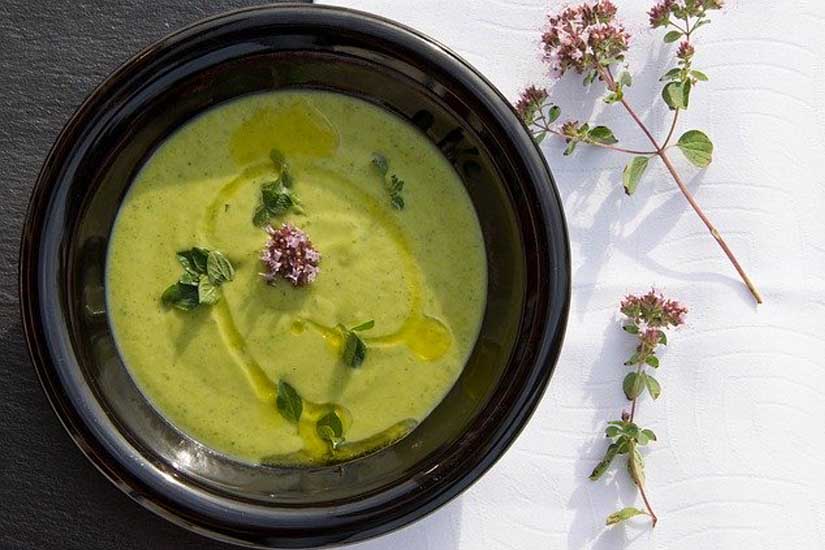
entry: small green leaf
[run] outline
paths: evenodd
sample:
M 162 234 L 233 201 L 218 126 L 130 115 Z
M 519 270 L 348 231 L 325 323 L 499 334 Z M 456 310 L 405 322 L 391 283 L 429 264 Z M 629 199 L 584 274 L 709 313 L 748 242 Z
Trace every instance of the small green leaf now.
M 597 76 L 597 71 L 594 70 L 589 73 L 584 77 L 583 84 L 584 86 L 588 86 L 592 84 L 595 80 Z
M 665 34 L 664 39 L 664 43 L 672 43 L 680 39 L 683 33 L 677 30 L 673 30 Z
M 624 378 L 623 385 L 623 390 L 628 400 L 634 400 L 640 395 L 645 386 L 645 377 L 644 373 L 630 373 Z
M 622 71 L 622 72 L 619 77 L 619 83 L 623 86 L 631 87 L 632 83 L 632 75 L 627 71 Z
M 199 303 L 211 305 L 217 303 L 220 299 L 221 295 L 220 288 L 211 282 L 208 277 L 201 277 L 197 287 L 197 291 Z
M 619 445 L 615 443 L 609 444 L 609 446 L 604 457 L 593 470 L 589 477 L 589 479 L 594 481 L 599 479 L 605 472 L 619 451 Z
M 266 225 L 269 221 L 270 215 L 267 209 L 263 205 L 259 205 L 256 209 L 255 213 L 253 217 L 253 224 L 258 227 L 262 227 Z
M 631 334 L 639 334 L 639 330 L 640 331 L 638 326 L 634 324 L 627 324 L 622 327 L 625 331 Z
M 295 201 L 290 191 L 278 182 L 271 182 L 261 186 L 261 194 L 263 206 L 267 209 L 269 217 L 273 217 L 281 215 L 287 212 L 295 203 Z
M 626 361 L 625 361 L 624 365 L 629 366 L 637 364 L 641 361 L 641 354 L 637 351 Z
M 359 368 L 364 361 L 367 350 L 366 346 L 362 339 L 353 331 L 347 331 L 345 338 L 345 343 L 343 348 L 342 357 L 344 364 L 352 368 Z
M 635 191 L 640 180 L 648 165 L 649 159 L 643 156 L 636 156 L 625 166 L 623 174 L 623 186 L 627 195 L 632 195 Z
M 373 328 L 375 324 L 375 320 L 369 320 L 354 327 L 349 330 L 354 331 L 363 331 L 368 330 Z
M 608 426 L 605 431 L 605 433 L 606 437 L 610 438 L 614 438 L 619 435 L 621 431 L 619 427 L 617 426 Z
M 707 75 L 701 71 L 697 70 L 692 70 L 690 73 L 692 77 L 699 81 L 708 81 L 709 79 Z
M 661 392 L 661 387 L 657 380 L 650 375 L 646 375 L 645 380 L 645 384 L 647 388 L 649 393 L 654 400 L 660 396 Z
M 168 307 L 173 307 L 182 310 L 187 311 L 195 309 L 199 305 L 198 294 L 198 290 L 196 286 L 185 284 L 178 282 L 168 287 L 161 296 L 161 300 L 164 305 Z
M 181 284 L 186 285 L 193 286 L 197 287 L 201 275 L 197 274 L 194 274 L 189 271 L 184 271 L 180 278 L 178 282 Z
M 645 363 L 654 368 L 658 368 L 659 366 L 659 358 L 653 355 L 648 355 L 645 360 Z
M 398 194 L 393 194 L 395 195 L 391 195 L 391 206 L 395 209 L 399 210 L 403 210 L 405 206 L 405 202 L 402 196 Z
M 672 68 L 660 78 L 660 81 L 673 80 L 679 80 L 682 70 L 681 68 Z
M 547 120 L 549 125 L 556 121 L 559 117 L 561 113 L 561 109 L 557 105 L 553 105 L 547 112 Z
M 577 142 L 578 141 L 570 139 L 572 140 L 568 140 L 567 146 L 566 147 L 563 153 L 564 156 L 568 156 L 572 154 L 576 148 Z
M 303 403 L 301 398 L 297 391 L 287 382 L 281 380 L 278 384 L 278 392 L 276 400 L 276 405 L 279 412 L 286 420 L 294 424 L 298 423 L 302 414 L 303 408 Z
M 641 433 L 644 433 L 647 438 L 652 441 L 657 441 L 657 438 L 655 434 L 652 430 L 648 429 L 644 429 Z
M 233 280 L 235 271 L 230 261 L 219 251 L 211 251 L 208 256 L 207 263 L 207 274 L 211 282 L 215 285 L 219 285 L 225 282 Z
M 668 343 L 667 337 L 664 331 L 659 330 L 659 338 L 658 342 L 663 345 L 667 345 Z
M 331 411 L 316 422 L 316 432 L 320 438 L 330 443 L 333 450 L 337 448 L 344 441 L 343 436 L 343 425 L 340 418 L 335 411 Z
M 596 126 L 587 133 L 589 140 L 597 143 L 610 145 L 618 142 L 613 133 L 607 126 Z
M 644 466 L 643 460 L 641 455 L 634 445 L 631 445 L 631 448 L 628 454 L 628 471 L 633 482 L 639 487 L 643 486 L 645 481 Z
M 682 135 L 679 139 L 676 145 L 690 162 L 696 166 L 702 168 L 707 166 L 712 162 L 713 145 L 709 138 L 703 132 L 696 130 L 690 130 Z
M 681 82 L 670 82 L 665 85 L 662 92 L 662 96 L 665 102 L 671 110 L 687 108 L 687 101 L 684 87 L 685 83 Z
M 634 507 L 626 507 L 608 516 L 606 520 L 606 525 L 609 526 L 617 524 L 636 516 L 643 515 L 647 515 L 647 513 Z
M 205 274 L 207 271 L 207 260 L 209 252 L 207 249 L 196 247 L 191 248 L 190 250 L 180 251 L 175 255 L 178 261 L 186 271 L 195 274 Z
M 374 152 L 372 156 L 371 164 L 376 168 L 379 173 L 383 176 L 387 174 L 389 167 L 387 159 L 380 153 Z
M 546 137 L 547 133 L 547 131 L 540 131 L 538 132 L 533 134 L 533 138 L 536 144 L 539 145 L 543 142 Z

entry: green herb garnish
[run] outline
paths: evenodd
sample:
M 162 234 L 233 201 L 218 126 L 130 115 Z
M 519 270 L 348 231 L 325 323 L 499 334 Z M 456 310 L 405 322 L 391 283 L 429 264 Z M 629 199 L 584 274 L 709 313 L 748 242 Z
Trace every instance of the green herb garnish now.
M 276 180 L 263 183 L 261 187 L 261 200 L 255 211 L 252 222 L 259 227 L 265 226 L 272 218 L 281 216 L 291 209 L 299 213 L 303 211 L 300 206 L 300 202 L 292 188 L 293 184 L 293 179 L 283 155 L 280 151 L 273 149 L 270 156 L 279 174 Z
M 302 399 L 295 389 L 291 385 L 284 381 L 279 381 L 278 386 L 278 393 L 276 403 L 279 412 L 287 421 L 297 424 L 300 419 L 302 413 L 303 407 Z
M 167 288 L 161 296 L 161 300 L 164 305 L 187 311 L 192 310 L 203 304 L 213 304 L 219 302 L 221 295 L 220 286 L 224 283 L 233 280 L 235 271 L 231 263 L 221 252 L 198 247 L 194 247 L 190 249 L 178 252 L 175 256 L 184 270 L 178 281 Z
M 342 326 L 339 327 L 344 335 L 344 344 L 342 354 L 342 359 L 345 364 L 352 368 L 359 368 L 365 359 L 367 351 L 366 345 L 357 332 L 368 330 L 374 327 L 374 320 L 370 320 L 348 329 Z
M 381 176 L 384 187 L 390 197 L 390 202 L 393 208 L 401 210 L 405 207 L 405 201 L 401 194 L 404 186 L 404 181 L 395 174 L 392 174 L 388 180 L 389 163 L 385 156 L 377 152 L 372 155 L 371 163 Z
M 316 432 L 320 438 L 328 442 L 333 450 L 337 449 L 344 441 L 343 434 L 343 425 L 341 420 L 337 413 L 333 410 L 328 413 L 316 422 Z

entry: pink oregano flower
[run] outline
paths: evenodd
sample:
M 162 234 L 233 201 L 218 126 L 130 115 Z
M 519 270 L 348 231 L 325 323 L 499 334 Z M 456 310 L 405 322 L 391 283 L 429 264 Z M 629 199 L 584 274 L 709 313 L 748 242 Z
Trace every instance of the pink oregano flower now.
M 322 257 L 313 246 L 305 232 L 288 223 L 284 223 L 280 228 L 276 229 L 270 225 L 265 228 L 269 238 L 260 256 L 266 270 L 262 275 L 269 284 L 274 284 L 278 276 L 282 277 L 297 287 L 306 285 L 314 281 L 319 271 L 318 263 Z
M 617 9 L 610 0 L 599 0 L 594 3 L 568 7 L 559 14 L 548 16 L 548 27 L 542 37 L 545 60 L 560 76 L 571 69 L 578 73 L 584 73 L 621 60 L 628 48 L 630 36 L 616 18 Z

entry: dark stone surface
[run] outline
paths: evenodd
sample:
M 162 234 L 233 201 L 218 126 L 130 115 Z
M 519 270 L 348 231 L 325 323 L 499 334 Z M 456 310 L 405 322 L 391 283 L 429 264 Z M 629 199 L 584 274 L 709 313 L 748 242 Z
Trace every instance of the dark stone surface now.
M 117 549 L 226 549 L 230 548 L 190 533 L 151 514 L 116 489 L 87 462 L 62 429 L 41 390 L 26 353 L 18 309 L 17 282 L 17 260 L 20 235 L 28 197 L 43 160 L 57 134 L 84 97 L 114 69 L 144 46 L 180 27 L 210 15 L 256 3 L 242 0 L 1 0 L 0 11 L 0 213 L 0 421 L 0 549 L 74 550 Z

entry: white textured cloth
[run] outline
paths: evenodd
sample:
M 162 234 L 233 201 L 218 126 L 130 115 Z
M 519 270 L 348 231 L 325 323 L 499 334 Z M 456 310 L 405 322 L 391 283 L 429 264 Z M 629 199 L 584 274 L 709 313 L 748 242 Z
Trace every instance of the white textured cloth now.
M 676 166 L 765 296 L 765 304 L 757 308 L 722 253 L 662 168 L 652 164 L 634 197 L 623 196 L 620 173 L 627 157 L 581 146 L 573 157 L 561 157 L 561 143 L 548 138 L 543 146 L 565 203 L 573 252 L 573 300 L 565 347 L 547 392 L 531 422 L 500 462 L 459 498 L 427 518 L 403 530 L 357 546 L 357 550 L 651 549 L 821 550 L 825 546 L 825 230 L 825 4 L 822 0 L 728 0 L 724 11 L 712 13 L 713 23 L 697 32 L 695 66 L 711 77 L 695 89 L 679 129 L 703 129 L 715 143 L 714 162 L 700 172 L 679 158 Z M 643 521 L 606 530 L 604 516 L 626 505 L 641 505 L 624 470 L 593 483 L 586 478 L 606 447 L 602 429 L 626 403 L 620 387 L 633 341 L 618 328 L 618 303 L 625 293 L 646 291 L 652 284 L 689 306 L 688 324 L 672 334 L 657 375 L 664 389 L 659 401 L 642 400 L 637 420 L 660 436 L 646 453 L 649 495 L 661 522 L 653 531 Z M 526 82 L 549 83 L 537 47 L 548 3 L 557 9 L 564 3 L 552 0 L 335 0 L 339 4 L 378 13 L 426 32 L 464 57 L 512 99 Z M 629 59 L 635 82 L 626 94 L 658 136 L 666 132 L 670 119 L 659 96 L 658 77 L 671 66 L 674 47 L 662 43 L 662 31 L 648 31 L 646 12 L 653 0 L 614 0 L 633 37 Z M 620 107 L 603 105 L 599 86 L 586 93 L 577 77 L 556 83 L 551 94 L 567 116 L 584 121 L 590 117 L 613 128 L 624 146 L 648 145 Z

